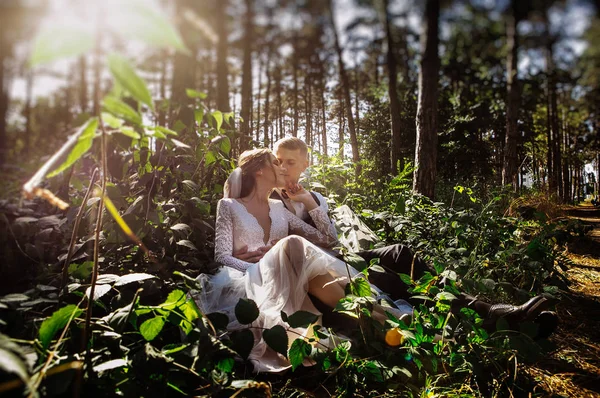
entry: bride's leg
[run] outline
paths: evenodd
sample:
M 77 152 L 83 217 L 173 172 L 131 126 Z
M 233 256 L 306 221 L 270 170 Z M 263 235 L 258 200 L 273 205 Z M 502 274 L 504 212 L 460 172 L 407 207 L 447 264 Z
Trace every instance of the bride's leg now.
M 345 293 L 341 286 L 334 279 L 328 272 L 327 274 L 319 275 L 309 281 L 309 292 L 325 304 L 334 309 L 341 298 L 345 297 Z
M 317 298 L 326 305 L 333 309 L 336 306 L 339 300 L 345 296 L 345 292 L 339 283 L 335 280 L 331 274 L 325 273 L 311 278 L 308 282 L 308 292 Z M 302 266 L 302 261 L 297 260 L 305 258 L 304 246 L 302 238 L 294 236 L 290 236 L 283 241 L 284 250 L 288 255 L 289 260 L 292 264 L 292 268 L 295 272 L 300 273 L 295 267 Z

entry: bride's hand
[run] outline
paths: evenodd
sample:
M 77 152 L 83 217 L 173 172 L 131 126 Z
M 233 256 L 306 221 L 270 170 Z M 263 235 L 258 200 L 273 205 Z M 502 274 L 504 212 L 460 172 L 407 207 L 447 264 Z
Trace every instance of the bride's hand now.
M 285 191 L 288 196 L 291 200 L 304 203 L 308 200 L 312 198 L 311 194 L 301 185 L 297 183 L 289 183 L 286 187 Z
M 261 247 L 254 251 L 248 251 L 248 247 L 247 245 L 243 247 L 238 250 L 233 252 L 232 256 L 245 262 L 255 263 L 261 260 L 264 255 L 272 246 L 272 244 L 270 245 Z
M 297 183 L 289 183 L 287 186 L 285 191 L 289 198 L 293 201 L 299 202 L 303 203 L 307 210 L 310 211 L 319 206 L 315 200 L 309 191 L 308 191 L 301 185 Z

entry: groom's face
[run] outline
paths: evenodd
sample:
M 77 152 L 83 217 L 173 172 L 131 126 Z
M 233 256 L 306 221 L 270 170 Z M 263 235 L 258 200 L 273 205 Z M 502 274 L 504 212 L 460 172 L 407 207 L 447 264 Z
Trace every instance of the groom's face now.
M 291 150 L 283 148 L 278 148 L 275 154 L 281 164 L 287 171 L 284 175 L 286 185 L 289 183 L 297 183 L 301 174 L 305 171 L 308 166 L 308 160 L 306 155 L 299 150 Z

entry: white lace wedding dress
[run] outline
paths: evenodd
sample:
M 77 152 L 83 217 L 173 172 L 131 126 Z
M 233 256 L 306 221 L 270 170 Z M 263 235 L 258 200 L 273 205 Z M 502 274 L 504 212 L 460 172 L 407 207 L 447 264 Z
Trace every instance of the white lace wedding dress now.
M 301 338 L 310 333 L 305 329 L 292 329 L 281 318 L 281 310 L 290 315 L 300 309 L 321 315 L 307 296 L 308 281 L 316 276 L 330 273 L 342 287 L 348 283 L 348 275 L 355 276 L 359 273 L 340 260 L 326 253 L 316 245 L 329 246 L 336 242 L 328 215 L 319 207 L 309 212 L 317 228 L 311 227 L 286 209 L 279 200 L 269 200 L 271 225 L 270 231 L 266 235 L 254 216 L 250 214 L 241 202 L 229 198 L 218 201 L 215 241 L 215 260 L 224 266 L 214 275 L 199 275 L 202 291 L 192 294 L 204 314 L 219 312 L 226 314 L 229 320 L 228 330 L 245 328 L 249 325 L 240 325 L 235 316 L 234 309 L 240 298 L 248 298 L 255 301 L 260 311 L 260 317 L 251 325 L 255 338 L 255 345 L 249 357 L 257 372 L 277 372 L 291 367 L 289 361 L 269 347 L 262 338 L 262 330 L 281 324 L 288 332 L 289 345 L 296 338 Z M 232 252 L 247 245 L 249 251 L 253 251 L 275 240 L 279 240 L 258 263 L 245 262 L 232 256 Z

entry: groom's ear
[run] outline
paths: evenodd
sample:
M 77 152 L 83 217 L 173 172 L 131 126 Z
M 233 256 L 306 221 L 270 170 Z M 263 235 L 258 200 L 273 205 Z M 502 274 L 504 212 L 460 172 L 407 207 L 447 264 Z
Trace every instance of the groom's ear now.
M 307 169 L 309 165 L 309 161 L 308 157 L 304 159 L 303 170 L 303 171 Z

